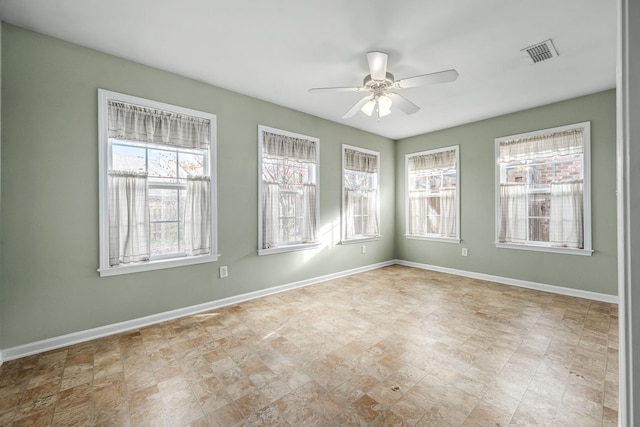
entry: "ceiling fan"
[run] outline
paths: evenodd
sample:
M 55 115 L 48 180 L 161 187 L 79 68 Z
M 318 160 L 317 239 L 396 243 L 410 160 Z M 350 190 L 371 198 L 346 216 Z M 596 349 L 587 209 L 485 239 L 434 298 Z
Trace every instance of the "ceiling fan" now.
M 367 57 L 370 74 L 365 77 L 361 87 L 338 87 L 312 88 L 307 91 L 311 93 L 336 92 L 369 92 L 350 108 L 341 118 L 346 119 L 352 117 L 359 111 L 371 117 L 375 111 L 379 121 L 380 118 L 390 114 L 391 105 L 395 105 L 400 110 L 406 114 L 414 114 L 421 108 L 401 95 L 394 91 L 429 84 L 434 84 L 455 81 L 459 75 L 454 69 L 411 77 L 396 81 L 391 73 L 387 72 L 387 60 L 388 56 L 385 52 L 367 52 Z

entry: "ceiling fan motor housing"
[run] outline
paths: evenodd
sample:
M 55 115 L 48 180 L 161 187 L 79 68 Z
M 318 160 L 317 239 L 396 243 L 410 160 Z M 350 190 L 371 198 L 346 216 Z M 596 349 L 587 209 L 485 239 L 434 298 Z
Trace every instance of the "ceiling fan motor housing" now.
M 363 84 L 364 88 L 372 92 L 377 92 L 381 91 L 383 92 L 390 88 L 394 86 L 395 80 L 393 74 L 387 72 L 385 80 L 374 80 L 369 73 L 364 79 Z

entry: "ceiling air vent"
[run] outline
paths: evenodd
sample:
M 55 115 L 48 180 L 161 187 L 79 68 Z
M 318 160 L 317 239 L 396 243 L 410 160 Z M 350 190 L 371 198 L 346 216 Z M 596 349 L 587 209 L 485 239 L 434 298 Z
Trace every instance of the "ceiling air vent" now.
M 521 50 L 522 53 L 534 63 L 541 62 L 559 56 L 555 48 L 551 39 L 547 40 Z

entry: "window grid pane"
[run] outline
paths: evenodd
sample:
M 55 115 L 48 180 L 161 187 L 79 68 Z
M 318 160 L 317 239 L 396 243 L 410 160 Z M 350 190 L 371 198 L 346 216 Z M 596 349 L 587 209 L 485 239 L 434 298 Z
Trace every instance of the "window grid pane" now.
M 316 164 L 310 161 L 317 146 L 317 140 L 280 135 L 271 128 L 269 140 L 265 139 L 265 129 L 259 125 L 259 142 L 262 148 L 260 162 L 260 173 L 262 180 L 262 197 L 259 202 L 261 219 L 260 251 L 300 244 L 313 243 L 317 242 L 317 196 L 316 185 L 317 177 Z
M 408 209 L 407 234 L 411 236 L 419 236 L 435 238 L 457 238 L 457 232 L 458 210 L 457 206 L 458 188 L 457 166 L 457 159 L 451 169 L 451 163 L 438 169 L 435 162 L 423 161 L 419 170 L 407 170 L 408 194 Z M 444 151 L 439 150 L 431 154 L 431 152 L 416 153 L 407 157 L 407 165 L 411 165 L 413 156 L 424 159 L 430 156 L 436 156 Z M 432 169 L 426 169 L 424 164 L 429 164 Z M 457 152 L 457 148 L 453 148 L 449 151 Z
M 279 218 L 280 242 L 287 244 L 302 243 L 302 196 L 301 192 L 294 190 L 280 190 L 280 213 Z
M 498 242 L 551 247 L 567 247 L 583 249 L 585 244 L 580 236 L 584 236 L 583 186 L 585 179 L 584 163 L 585 139 L 581 139 L 582 149 L 564 150 L 561 142 L 555 151 L 535 152 L 535 147 L 551 145 L 539 142 L 547 137 L 551 139 L 557 134 L 540 132 L 536 135 L 524 137 L 514 136 L 512 140 L 501 140 L 500 146 L 517 143 L 526 146 L 529 140 L 534 142 L 522 151 L 528 154 L 528 158 L 521 156 L 516 160 L 499 163 L 500 171 L 500 205 L 498 221 Z M 522 186 L 523 196 L 519 196 L 517 183 Z M 588 124 L 581 124 L 582 129 L 588 129 Z M 519 200 L 522 200 L 523 206 L 519 208 Z M 520 234 L 517 230 L 523 230 Z
M 378 172 L 367 172 L 345 169 L 343 174 L 344 184 L 344 190 L 350 192 L 350 198 L 344 202 L 352 206 L 345 206 L 345 220 L 352 229 L 346 233 L 345 239 L 353 239 L 377 236 L 378 232 L 374 222 L 377 212 L 372 210 L 377 206 Z M 376 200 L 370 199 L 372 191 L 375 191 Z
M 186 180 L 189 175 L 196 176 L 203 176 L 208 173 L 203 153 L 197 150 L 191 150 L 168 146 L 159 149 L 157 144 L 151 145 L 131 141 L 111 139 L 111 146 L 112 168 L 118 170 L 129 170 L 149 173 L 150 244 L 152 257 L 165 257 L 169 255 L 185 256 L 185 225 L 184 220 L 186 193 Z M 166 188 L 167 185 L 176 188 Z

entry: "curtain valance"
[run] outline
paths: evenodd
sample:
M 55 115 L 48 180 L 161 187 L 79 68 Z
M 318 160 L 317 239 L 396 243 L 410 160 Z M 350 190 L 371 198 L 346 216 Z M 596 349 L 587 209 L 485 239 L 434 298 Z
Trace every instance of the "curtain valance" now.
M 448 150 L 434 153 L 414 155 L 408 158 L 408 168 L 409 172 L 420 172 L 427 171 L 446 170 L 456 168 L 457 162 L 456 150 Z
M 363 152 L 351 149 L 345 149 L 344 168 L 348 170 L 371 173 L 378 173 L 378 156 L 376 155 Z
M 561 155 L 579 154 L 583 153 L 583 129 L 579 128 L 549 134 L 510 140 L 499 142 L 499 163 L 507 163 L 526 159 L 545 158 Z
M 108 101 L 108 138 L 119 138 L 134 141 L 163 143 L 193 149 L 207 149 L 210 142 L 210 120 L 167 111 L 129 104 L 121 102 Z
M 266 158 L 288 159 L 306 163 L 312 163 L 316 162 L 316 145 L 314 141 L 263 131 L 263 153 Z

